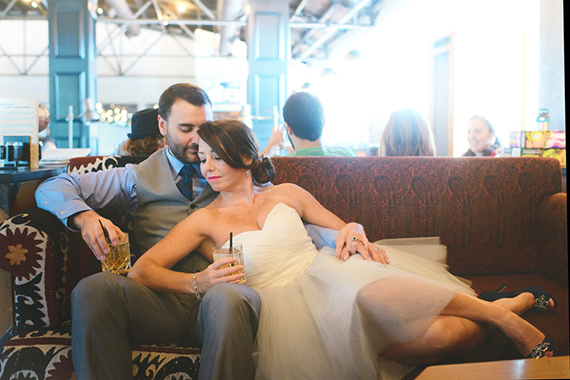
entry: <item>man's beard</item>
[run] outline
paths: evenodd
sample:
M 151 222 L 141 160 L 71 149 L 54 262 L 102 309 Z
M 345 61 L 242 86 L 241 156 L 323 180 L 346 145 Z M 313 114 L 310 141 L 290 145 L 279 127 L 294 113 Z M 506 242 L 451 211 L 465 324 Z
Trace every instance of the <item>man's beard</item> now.
M 192 150 L 197 152 L 198 148 L 198 144 L 194 143 L 189 146 L 180 145 L 175 143 L 171 145 L 169 142 L 169 148 L 172 154 L 180 161 L 185 164 L 196 164 L 200 161 L 197 153 L 190 153 L 191 149 Z

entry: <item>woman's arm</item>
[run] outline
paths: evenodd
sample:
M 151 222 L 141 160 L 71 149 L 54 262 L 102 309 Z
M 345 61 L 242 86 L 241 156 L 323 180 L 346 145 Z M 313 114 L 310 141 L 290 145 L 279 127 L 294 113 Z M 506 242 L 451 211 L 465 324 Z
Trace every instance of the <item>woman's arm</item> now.
M 127 276 L 137 281 L 156 291 L 178 293 L 194 293 L 194 273 L 174 272 L 170 268 L 193 251 L 197 250 L 211 260 L 211 252 L 213 243 L 207 232 L 213 228 L 205 211 L 198 210 L 178 224 L 158 243 L 139 258 Z M 198 274 L 197 278 L 199 293 L 205 293 L 214 285 L 221 282 L 237 282 L 243 277 L 243 273 L 232 275 L 230 274 L 243 269 L 243 265 L 219 269 L 223 265 L 236 262 L 236 258 L 225 258 L 217 261 Z
M 357 223 L 346 223 L 319 203 L 310 193 L 298 186 L 293 184 L 286 184 L 283 189 L 285 194 L 289 194 L 293 198 L 293 202 L 296 206 L 297 211 L 304 221 L 310 223 L 320 226 L 334 229 L 339 231 L 336 241 L 336 258 L 346 260 L 353 254 L 358 252 L 362 254 L 363 258 L 376 261 L 385 264 L 389 264 L 389 261 L 384 250 L 370 243 L 367 238 L 363 226 Z

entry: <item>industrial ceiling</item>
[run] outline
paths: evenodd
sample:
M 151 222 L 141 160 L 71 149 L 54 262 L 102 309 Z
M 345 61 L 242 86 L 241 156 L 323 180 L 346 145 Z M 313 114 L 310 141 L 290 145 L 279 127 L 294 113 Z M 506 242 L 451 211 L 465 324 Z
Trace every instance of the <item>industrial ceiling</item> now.
M 237 39 L 245 40 L 245 28 L 248 16 L 248 2 L 239 0 L 102 0 L 92 3 L 93 11 L 98 13 L 98 23 L 102 22 L 121 25 L 121 31 L 131 37 L 136 37 L 140 32 L 140 27 L 158 30 L 164 33 L 193 39 L 195 30 L 199 28 L 221 34 L 219 50 L 213 54 L 220 56 L 230 56 L 229 46 Z M 326 59 L 335 40 L 351 30 L 371 27 L 378 13 L 378 5 L 382 0 L 290 0 L 289 6 L 291 38 L 291 58 L 301 60 Z M 48 0 L 0 0 L 0 20 L 36 19 L 47 19 Z

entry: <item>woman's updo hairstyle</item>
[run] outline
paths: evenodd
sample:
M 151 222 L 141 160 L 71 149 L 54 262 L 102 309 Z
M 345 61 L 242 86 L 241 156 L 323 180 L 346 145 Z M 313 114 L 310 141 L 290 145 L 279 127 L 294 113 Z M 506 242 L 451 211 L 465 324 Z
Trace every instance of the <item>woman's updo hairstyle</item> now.
M 207 122 L 201 125 L 197 133 L 201 139 L 205 141 L 222 160 L 231 167 L 238 169 L 242 168 L 251 170 L 252 177 L 257 184 L 263 184 L 272 181 L 275 176 L 275 169 L 269 157 L 259 157 L 259 147 L 255 136 L 249 127 L 240 121 L 232 119 L 221 119 L 213 122 Z M 249 157 L 254 161 L 249 165 L 244 163 Z
M 270 158 L 265 156 L 261 156 L 254 160 L 250 166 L 250 168 L 253 178 L 257 184 L 264 184 L 270 182 L 274 179 L 275 175 L 275 169 Z

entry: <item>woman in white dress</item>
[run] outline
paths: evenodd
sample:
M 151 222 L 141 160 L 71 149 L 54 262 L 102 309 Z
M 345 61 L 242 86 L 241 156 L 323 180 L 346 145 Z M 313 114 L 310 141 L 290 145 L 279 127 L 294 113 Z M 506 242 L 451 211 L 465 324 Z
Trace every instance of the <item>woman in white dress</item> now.
M 493 327 L 509 337 L 523 356 L 552 356 L 555 352 L 555 344 L 537 329 L 517 315 L 533 306 L 534 296 L 527 292 L 490 302 L 478 299 L 470 288 L 446 271 L 442 265 L 389 247 L 377 247 L 369 243 L 361 225 L 354 223 L 347 224 L 319 204 L 308 192 L 293 184 L 259 186 L 273 179 L 274 169 L 269 158 L 258 157 L 258 146 L 252 131 L 240 121 L 221 120 L 200 126 L 199 154 L 202 174 L 219 195 L 210 205 L 193 213 L 178 225 L 159 243 L 138 259 L 128 276 L 157 291 L 204 294 L 219 282 L 234 282 L 237 286 L 250 286 L 260 293 L 262 308 L 256 342 L 256 379 L 353 379 L 400 378 L 415 365 L 437 362 L 447 356 L 467 353 L 481 343 Z M 232 258 L 219 259 L 197 275 L 170 271 L 170 268 L 194 249 L 213 262 L 212 247 L 227 244 L 231 231 L 234 243 L 242 243 L 245 254 L 246 285 L 236 283 L 245 275 L 232 273 L 241 270 L 241 266 L 219 269 L 223 265 L 236 261 Z M 302 221 L 340 231 L 336 243 L 336 251 L 330 248 L 316 249 L 303 227 Z

